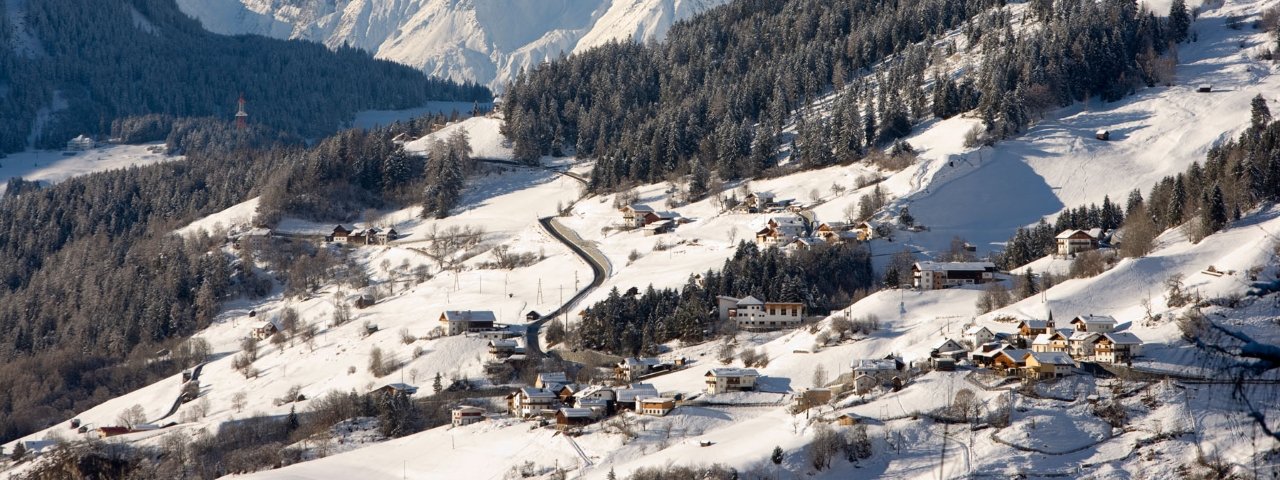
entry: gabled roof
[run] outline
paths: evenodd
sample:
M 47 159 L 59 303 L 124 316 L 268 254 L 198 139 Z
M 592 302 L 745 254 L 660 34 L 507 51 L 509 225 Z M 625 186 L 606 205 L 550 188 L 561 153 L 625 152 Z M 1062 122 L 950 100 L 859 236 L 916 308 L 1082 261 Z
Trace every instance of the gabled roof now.
M 1134 334 L 1127 332 L 1110 332 L 1102 335 L 1114 343 L 1124 345 L 1140 345 L 1144 342 Z
M 1117 323 L 1116 319 L 1114 317 L 1107 315 L 1083 315 L 1075 317 L 1071 322 L 1073 324 L 1080 322 L 1085 324 L 1086 326 L 1091 325 L 1106 325 L 1114 327 Z
M 552 399 L 556 398 L 555 393 L 540 388 L 530 387 L 521 387 L 520 392 L 525 396 L 531 398 L 537 398 Z
M 445 320 L 452 322 L 495 322 L 496 318 L 493 312 L 485 310 L 481 311 L 475 311 L 471 310 L 461 311 L 446 310 L 442 314 Z
M 637 213 L 650 213 L 655 212 L 653 208 L 647 205 L 635 204 L 624 208 L 624 210 L 629 208 L 631 210 Z
M 567 376 L 564 372 L 543 372 L 537 374 L 537 380 L 545 384 L 550 383 L 565 384 L 569 382 Z
M 1038 320 L 1027 319 L 1020 321 L 1019 326 L 1025 325 L 1029 328 L 1042 329 L 1046 329 L 1048 325 L 1047 320 Z
M 624 366 L 629 368 L 640 367 L 652 367 L 663 363 L 657 358 L 647 357 L 643 358 L 631 357 L 627 357 L 620 363 Z
M 897 364 L 895 360 L 889 359 L 859 359 L 854 361 L 853 368 L 855 372 L 862 371 L 897 371 Z
M 1102 335 L 1097 332 L 1092 332 L 1076 331 L 1078 332 L 1073 332 L 1069 338 L 1069 341 L 1074 342 L 1086 341 L 1090 341 L 1091 337 Z
M 645 384 L 637 384 L 630 388 L 619 389 L 615 390 L 616 402 L 632 402 L 639 398 L 659 396 L 657 389 L 651 385 Z
M 963 350 L 963 347 L 958 343 L 948 338 L 944 337 L 933 344 L 931 348 L 933 350 L 943 351 L 945 350 L 940 350 L 949 346 L 950 349 L 945 351 L 959 351 Z
M 1024 356 L 1024 360 L 1028 356 L 1036 358 L 1037 363 L 1049 365 L 1074 365 L 1074 360 L 1067 354 L 1063 352 L 1028 352 Z
M 989 334 L 995 335 L 993 334 L 995 333 L 985 326 L 978 325 L 974 325 L 965 330 L 964 333 L 966 335 L 974 335 L 979 333 L 985 329 Z
M 1091 237 L 1088 232 L 1078 229 L 1067 229 L 1056 235 L 1055 239 L 1061 240 L 1070 238 L 1078 234 L 1082 234 Z
M 750 295 L 738 301 L 737 306 L 753 305 L 763 305 L 766 303 L 761 300 L 753 296 Z
M 702 376 L 760 376 L 760 372 L 753 369 L 735 369 L 735 367 L 721 367 L 721 369 L 711 369 L 707 371 L 707 375 Z
M 1024 362 L 1026 354 L 1031 353 L 1029 350 L 1019 349 L 1006 348 L 999 351 L 1001 356 L 1007 356 L 1011 358 L 1017 362 Z
M 403 383 L 391 383 L 384 386 L 383 388 L 389 388 L 396 391 L 404 392 L 411 395 L 419 389 L 415 386 L 410 385 Z
M 608 400 L 600 398 L 593 398 L 589 397 L 587 398 L 582 398 L 577 400 L 576 404 L 579 408 L 598 407 L 603 408 L 608 406 Z
M 606 386 L 598 385 L 592 385 L 574 393 L 574 398 L 583 398 L 595 394 L 599 392 L 606 391 L 613 392 L 613 390 Z
M 453 411 L 458 412 L 478 412 L 482 413 L 485 412 L 485 409 L 479 407 L 463 405 L 454 408 Z

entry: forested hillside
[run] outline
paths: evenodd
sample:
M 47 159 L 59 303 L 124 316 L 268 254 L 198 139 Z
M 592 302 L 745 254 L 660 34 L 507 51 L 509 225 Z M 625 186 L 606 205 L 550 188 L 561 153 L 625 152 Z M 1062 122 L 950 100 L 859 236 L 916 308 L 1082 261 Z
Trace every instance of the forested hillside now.
M 1034 2 L 1027 16 L 1014 19 L 993 0 L 940 0 L 897 2 L 884 0 L 775 2 L 759 0 L 737 2 L 708 12 L 672 29 L 666 41 L 655 45 L 610 45 L 543 65 L 519 78 L 509 89 L 502 106 L 518 157 L 528 160 L 574 148 L 577 154 L 600 159 L 591 184 L 597 192 L 636 182 L 651 182 L 704 169 L 718 172 L 722 178 L 752 177 L 775 166 L 777 152 L 787 144 L 800 167 L 813 167 L 858 160 L 868 146 L 881 145 L 908 134 L 915 122 L 977 109 L 987 128 L 983 141 L 994 141 L 1022 131 L 1040 112 L 1092 96 L 1114 101 L 1138 87 L 1171 80 L 1170 44 L 1187 38 L 1189 15 L 1181 2 L 1176 2 L 1171 20 L 1162 19 L 1125 0 Z M 829 116 L 820 116 L 799 107 L 834 89 L 840 92 Z M 972 57 L 975 68 L 962 69 L 938 61 L 960 52 Z M 963 38 L 942 36 L 959 26 Z M 782 134 L 792 124 L 797 135 Z
M 209 33 L 178 9 L 172 0 L 106 0 L 89 3 L 71 0 L 43 0 L 0 4 L 0 10 L 20 5 L 21 11 L 0 13 L 0 17 L 0 78 L 0 153 L 25 149 L 30 141 L 40 148 L 57 148 L 79 133 L 105 134 L 113 119 L 156 112 L 180 117 L 213 116 L 230 119 L 240 93 L 247 99 L 251 122 L 311 138 L 332 132 L 362 110 L 418 107 L 429 100 L 489 100 L 487 88 L 429 78 L 409 67 L 371 58 L 367 53 L 347 47 L 331 51 L 318 44 L 283 41 L 254 36 L 222 36 Z

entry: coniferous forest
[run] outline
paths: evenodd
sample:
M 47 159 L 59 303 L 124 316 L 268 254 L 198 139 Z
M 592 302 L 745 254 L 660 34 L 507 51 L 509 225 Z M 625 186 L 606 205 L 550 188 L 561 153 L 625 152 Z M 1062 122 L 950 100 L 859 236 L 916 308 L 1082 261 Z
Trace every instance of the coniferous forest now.
M 752 177 L 776 166 L 778 149 L 790 149 L 798 166 L 808 168 L 859 160 L 870 146 L 882 145 L 910 133 L 913 123 L 976 109 L 986 125 L 985 142 L 1020 133 L 1041 112 L 1087 98 L 1117 99 L 1140 87 L 1171 81 L 1173 45 L 1187 37 L 1187 10 L 1163 20 L 1129 0 L 1033 2 L 1028 15 L 1015 18 L 995 0 L 930 0 L 921 2 L 800 0 L 788 2 L 737 1 L 673 27 L 665 41 L 652 45 L 614 44 L 544 64 L 518 78 L 505 94 L 502 109 L 517 156 L 529 161 L 573 148 L 578 155 L 598 158 L 591 186 L 596 191 L 612 191 L 633 183 L 658 181 L 706 168 L 727 179 Z M 979 65 L 958 75 L 937 62 L 962 48 L 964 53 L 983 55 Z M 830 116 L 816 116 L 801 106 L 831 91 L 838 91 Z M 944 32 L 960 27 L 966 43 L 940 40 Z M 796 135 L 782 133 L 792 126 Z
M 415 108 L 431 100 L 488 101 L 490 94 L 484 86 L 460 85 L 426 76 L 412 68 L 373 58 L 367 53 L 349 47 L 331 51 L 318 44 L 282 41 L 255 36 L 223 36 L 210 33 L 180 11 L 172 0 L 103 0 L 90 3 L 72 0 L 23 1 L 21 32 L 7 22 L 0 22 L 0 45 L 18 44 L 22 48 L 0 48 L 0 152 L 23 150 L 31 143 L 38 148 L 58 148 L 78 134 L 107 134 L 114 119 L 150 114 L 190 117 L 212 116 L 230 119 L 241 93 L 246 99 L 251 122 L 305 137 L 318 137 L 335 131 L 361 110 Z M 9 14 L 5 5 L 0 5 L 0 19 Z M 35 121 L 48 112 L 48 121 Z

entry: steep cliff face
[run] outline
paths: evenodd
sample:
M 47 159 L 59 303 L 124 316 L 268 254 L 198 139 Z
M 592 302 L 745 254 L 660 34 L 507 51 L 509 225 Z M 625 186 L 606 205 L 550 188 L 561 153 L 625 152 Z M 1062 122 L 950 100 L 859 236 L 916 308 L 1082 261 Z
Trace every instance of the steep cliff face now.
M 184 12 L 200 20 L 209 31 L 227 34 L 251 34 L 316 41 L 334 49 L 344 44 L 370 51 L 379 57 L 409 65 L 431 74 L 459 81 L 473 81 L 499 90 L 522 69 L 558 56 L 616 40 L 631 39 L 642 42 L 661 38 L 674 23 L 721 4 L 727 0 L 453 0 L 175 0 Z

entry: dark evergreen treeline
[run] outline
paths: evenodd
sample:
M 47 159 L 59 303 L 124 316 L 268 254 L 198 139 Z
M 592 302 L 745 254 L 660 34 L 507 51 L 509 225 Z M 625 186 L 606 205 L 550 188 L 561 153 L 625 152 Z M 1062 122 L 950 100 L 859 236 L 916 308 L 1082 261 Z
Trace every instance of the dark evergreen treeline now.
M 240 93 L 247 99 L 250 122 L 311 138 L 333 132 L 360 110 L 417 107 L 430 100 L 488 101 L 490 94 L 483 86 L 457 84 L 428 77 L 409 67 L 371 58 L 367 53 L 349 47 L 331 51 L 319 44 L 277 40 L 254 36 L 223 36 L 210 33 L 180 11 L 172 0 L 102 0 L 89 5 L 77 0 L 46 0 L 22 3 L 27 32 L 38 40 L 33 51 L 0 48 L 0 152 L 25 149 L 38 112 L 62 99 L 68 108 L 53 115 L 35 139 L 37 147 L 58 148 L 77 133 L 104 134 L 115 118 L 162 113 L 178 117 L 214 116 L 230 122 Z M 0 38 L 7 46 L 16 33 L 7 21 L 0 21 Z M 143 137 L 161 138 L 156 129 Z
M 998 258 L 1001 269 L 1010 270 L 1055 252 L 1057 247 L 1055 236 L 1068 229 L 1087 229 L 1100 228 L 1112 231 L 1123 224 L 1125 213 L 1118 204 L 1113 202 L 1105 195 L 1102 205 L 1092 204 L 1064 210 L 1051 226 L 1043 218 L 1036 226 L 1029 228 L 1019 227 L 1006 244 L 1006 248 Z
M 912 123 L 932 116 L 947 117 L 977 108 L 987 127 L 988 142 L 1022 131 L 1039 112 L 1092 96 L 1112 101 L 1142 85 L 1171 80 L 1170 42 L 1185 40 L 1190 19 L 1184 7 L 1173 21 L 1160 19 L 1128 0 L 1037 0 L 1016 35 L 1013 17 L 994 0 L 929 0 L 917 3 L 880 0 L 775 2 L 760 0 L 732 2 L 672 28 L 664 42 L 648 45 L 612 44 L 541 65 L 517 79 L 504 97 L 505 133 L 512 139 L 518 157 L 531 161 L 569 149 L 599 159 L 590 185 L 597 191 L 698 172 L 700 168 L 718 171 L 722 178 L 751 177 L 774 166 L 779 149 L 788 149 L 803 168 L 861 159 L 868 145 L 884 144 L 909 133 Z M 962 25 L 971 52 L 984 55 L 980 67 L 956 77 L 941 71 L 935 60 L 956 53 L 954 42 L 941 42 L 936 52 L 932 39 Z M 817 115 L 799 107 L 833 88 L 840 91 L 828 115 Z M 779 133 L 788 122 L 794 122 L 795 136 Z
M 574 324 L 575 334 L 581 346 L 620 355 L 653 354 L 660 344 L 677 339 L 687 342 L 700 342 L 715 334 L 721 326 L 716 324 L 717 296 L 724 295 L 741 298 L 750 295 L 769 301 L 804 302 L 809 315 L 848 305 L 855 292 L 872 288 L 875 280 L 868 250 L 860 245 L 819 246 L 809 250 L 787 253 L 775 248 L 760 251 L 754 243 L 742 242 L 732 258 L 726 260 L 720 271 L 709 270 L 699 278 L 691 277 L 682 289 L 656 289 L 651 286 L 642 292 L 631 295 L 612 290 L 607 298 L 587 308 L 580 323 Z
M 7 441 L 170 374 L 184 366 L 167 361 L 152 361 L 152 355 L 176 337 L 186 336 L 207 325 L 223 299 L 234 290 L 238 277 L 233 259 L 216 252 L 223 240 L 197 236 L 186 240 L 169 234 L 173 227 L 244 200 L 261 180 L 288 160 L 282 156 L 259 153 L 238 142 L 253 135 L 240 132 L 221 137 L 216 129 L 197 135 L 220 147 L 211 153 L 191 151 L 186 160 L 80 176 L 47 188 L 33 189 L 0 200 L 0 268 L 0 385 L 0 441 Z

